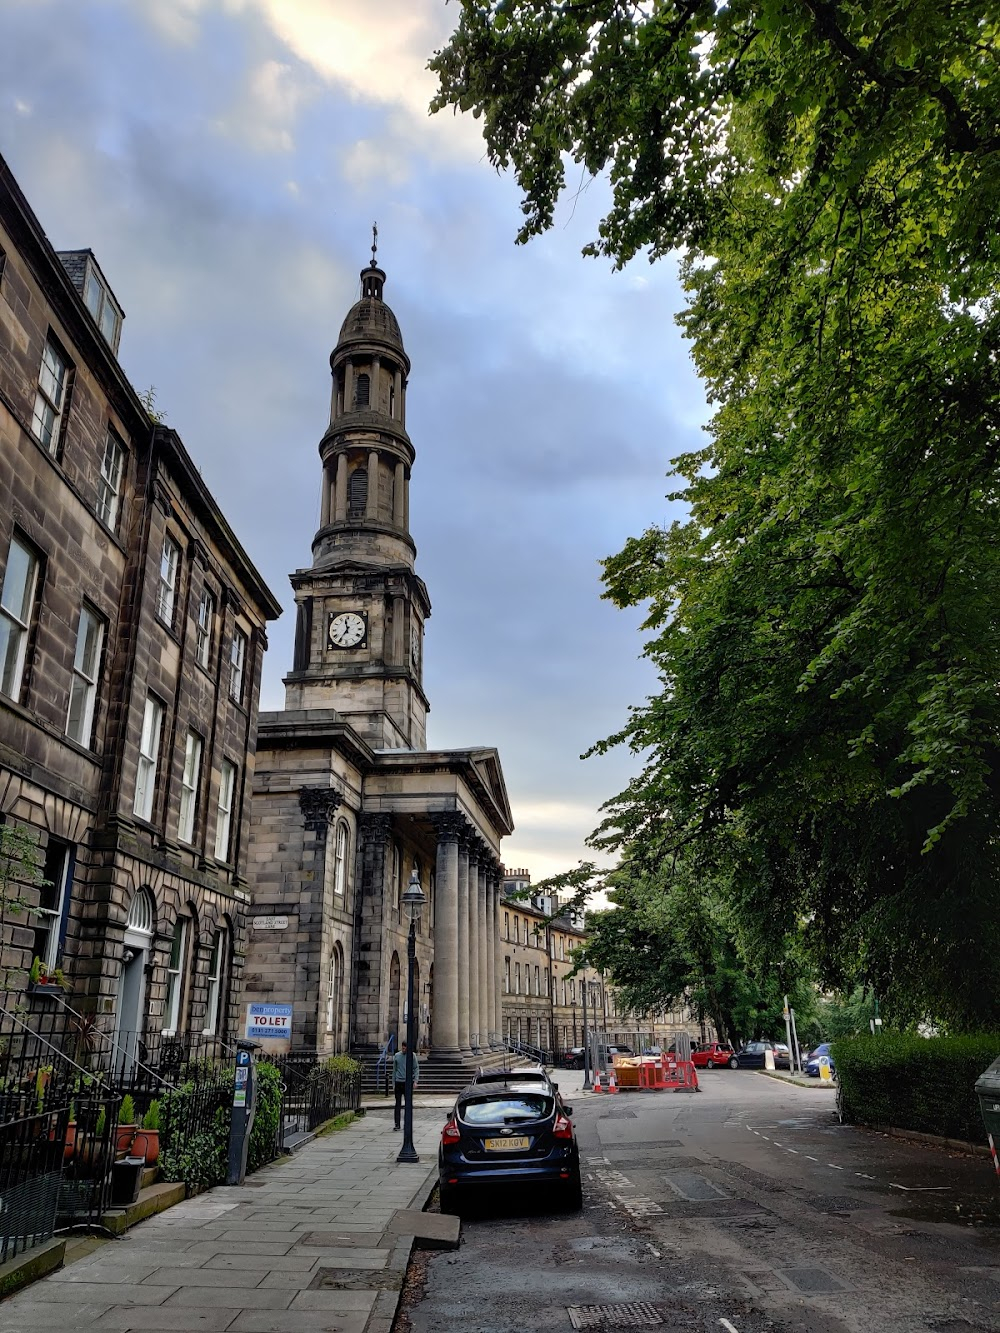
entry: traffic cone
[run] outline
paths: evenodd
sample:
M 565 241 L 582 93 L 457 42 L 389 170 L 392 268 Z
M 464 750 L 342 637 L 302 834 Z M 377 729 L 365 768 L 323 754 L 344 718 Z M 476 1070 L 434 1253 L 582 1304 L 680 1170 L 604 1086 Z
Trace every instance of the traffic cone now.
M 613 1067 L 608 1074 L 609 1082 L 607 1090 L 609 1094 L 617 1094 L 619 1090 L 617 1084 L 616 1076 Z
M 593 1076 L 593 1082 L 592 1089 L 594 1093 L 601 1093 L 605 1090 L 602 1085 L 602 1076 L 600 1071 L 596 1071 Z

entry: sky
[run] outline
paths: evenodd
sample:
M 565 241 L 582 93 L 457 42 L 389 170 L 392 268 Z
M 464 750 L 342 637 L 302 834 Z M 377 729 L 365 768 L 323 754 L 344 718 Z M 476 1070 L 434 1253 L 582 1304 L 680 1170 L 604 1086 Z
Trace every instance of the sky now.
M 491 168 L 474 118 L 426 110 L 436 84 L 425 63 L 458 22 L 458 6 L 438 0 L 0 0 L 0 148 L 56 249 L 91 247 L 126 314 L 119 359 L 136 389 L 155 388 L 157 407 L 178 431 L 229 521 L 286 612 L 270 629 L 260 706 L 282 708 L 295 624 L 288 573 L 309 564 L 321 497 L 318 448 L 330 411 L 329 356 L 367 260 L 376 219 L 387 303 L 396 311 L 411 364 L 406 425 L 416 450 L 409 519 L 433 608 L 424 643 L 429 747 L 497 746 L 517 826 L 500 854 L 536 880 L 595 857 L 584 841 L 600 821 L 599 805 L 625 787 L 641 761 L 623 749 L 582 761 L 590 745 L 618 730 L 658 683 L 642 652 L 641 611 L 619 610 L 601 598 L 600 562 L 647 528 L 682 516 L 666 499 L 668 459 L 697 445 L 709 412 L 674 316 L 683 303 L 675 264 L 637 259 L 620 272 L 579 252 L 594 236 L 607 196 L 604 182 L 578 180 L 549 233 L 524 247 L 513 244 L 521 216 L 516 182 Z

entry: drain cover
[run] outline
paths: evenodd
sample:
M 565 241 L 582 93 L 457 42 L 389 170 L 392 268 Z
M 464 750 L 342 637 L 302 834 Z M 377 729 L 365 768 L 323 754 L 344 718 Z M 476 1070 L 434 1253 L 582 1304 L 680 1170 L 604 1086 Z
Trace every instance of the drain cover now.
M 665 1321 L 655 1307 L 647 1303 L 636 1302 L 634 1303 L 569 1307 L 568 1312 L 572 1326 L 576 1329 L 605 1329 L 662 1326 Z

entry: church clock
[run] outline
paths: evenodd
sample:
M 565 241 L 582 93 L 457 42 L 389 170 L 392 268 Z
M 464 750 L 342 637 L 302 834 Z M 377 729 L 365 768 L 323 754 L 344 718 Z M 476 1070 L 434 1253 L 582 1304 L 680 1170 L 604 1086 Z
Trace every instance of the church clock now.
M 367 632 L 367 612 L 356 612 L 331 613 L 328 621 L 327 644 L 330 649 L 352 649 L 366 646 Z

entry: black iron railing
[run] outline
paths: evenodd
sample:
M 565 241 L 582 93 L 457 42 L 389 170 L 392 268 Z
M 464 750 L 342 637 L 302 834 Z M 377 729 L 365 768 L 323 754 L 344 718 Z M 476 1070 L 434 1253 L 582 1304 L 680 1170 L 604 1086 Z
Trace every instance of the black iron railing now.
M 359 1109 L 361 1096 L 361 1070 L 332 1069 L 326 1060 L 312 1055 L 287 1055 L 266 1057 L 279 1071 L 282 1082 L 282 1103 L 279 1134 L 279 1149 L 296 1135 L 310 1132 L 342 1112 Z

